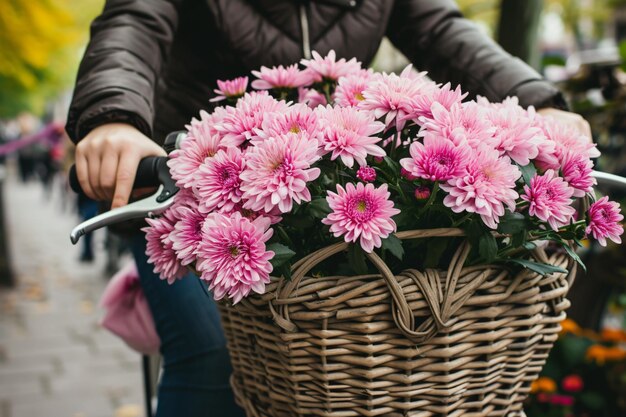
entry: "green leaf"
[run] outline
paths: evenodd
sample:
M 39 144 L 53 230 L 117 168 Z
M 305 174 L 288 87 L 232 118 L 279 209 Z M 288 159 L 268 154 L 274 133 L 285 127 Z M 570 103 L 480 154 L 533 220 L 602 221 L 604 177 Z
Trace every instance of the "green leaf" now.
M 576 261 L 582 268 L 586 273 L 587 271 L 586 266 L 582 260 L 576 252 L 566 243 L 565 244 L 564 242 L 563 247 L 570 257 Z
M 524 215 L 520 213 L 514 212 L 510 212 L 507 210 L 505 214 L 500 219 L 497 231 L 504 234 L 510 234 L 512 235 L 524 231 L 526 227 L 526 219 Z
M 312 216 L 316 218 L 321 219 L 327 216 L 332 211 L 326 199 L 324 198 L 319 198 L 312 201 L 308 204 L 308 208 L 309 212 Z
M 401 168 L 399 164 L 388 156 L 385 156 L 384 159 L 385 164 L 391 171 L 394 175 L 396 178 L 400 175 Z
M 400 260 L 402 260 L 404 255 L 404 251 L 402 243 L 404 242 L 392 234 L 387 238 L 382 241 L 382 249 L 387 250 L 393 255 Z
M 522 176 L 526 184 L 530 184 L 531 178 L 533 178 L 537 173 L 537 171 L 533 163 L 529 163 L 528 165 L 524 166 L 520 166 L 518 165 L 522 173 Z
M 354 244 L 350 244 L 348 250 L 348 261 L 351 266 L 356 274 L 360 275 L 364 275 L 368 273 L 368 268 L 366 262 L 366 257 L 365 253 L 361 247 L 358 243 Z
M 278 243 L 273 243 L 268 245 L 267 246 L 267 251 L 271 250 L 275 253 L 274 257 L 270 261 L 275 271 L 276 270 L 280 270 L 280 267 L 286 264 L 296 253 L 288 247 L 282 244 Z
M 506 261 L 518 264 L 539 274 L 544 275 L 555 273 L 565 273 L 569 272 L 565 269 L 551 265 L 532 261 L 523 259 L 510 258 Z
M 492 233 L 488 232 L 482 234 L 479 239 L 479 255 L 488 263 L 492 262 L 496 258 L 498 250 L 498 245 L 496 239 Z

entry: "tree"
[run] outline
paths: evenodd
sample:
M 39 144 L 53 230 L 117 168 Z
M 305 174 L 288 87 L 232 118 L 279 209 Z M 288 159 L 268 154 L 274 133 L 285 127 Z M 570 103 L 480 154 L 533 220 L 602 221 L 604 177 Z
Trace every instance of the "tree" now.
M 88 23 L 94 16 L 100 2 L 86 2 L 79 0 L 2 0 L 0 4 L 0 91 L 0 118 L 11 117 L 25 110 L 39 113 L 43 110 L 45 102 L 69 86 L 73 79 L 79 58 L 79 52 L 86 40 Z

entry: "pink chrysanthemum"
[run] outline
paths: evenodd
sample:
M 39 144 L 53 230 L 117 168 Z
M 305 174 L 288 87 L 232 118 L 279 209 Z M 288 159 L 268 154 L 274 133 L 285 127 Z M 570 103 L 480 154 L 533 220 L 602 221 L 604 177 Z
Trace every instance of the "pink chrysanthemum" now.
M 298 88 L 298 102 L 305 104 L 312 109 L 314 109 L 321 105 L 327 105 L 328 103 L 326 97 L 321 93 L 314 89 L 304 88 Z
M 366 89 L 374 74 L 372 70 L 360 70 L 358 73 L 345 76 L 339 79 L 335 92 L 335 103 L 342 107 L 352 107 L 356 106 L 365 99 L 362 92 Z
M 239 148 L 231 147 L 225 150 L 219 150 L 212 158 L 208 158 L 199 168 L 195 174 L 194 191 L 201 203 L 199 209 L 206 213 L 219 209 L 230 210 L 236 203 L 240 202 L 243 194 L 240 188 L 241 182 L 239 176 L 245 168 L 245 162 L 242 152 Z
M 149 226 L 142 229 L 145 233 L 147 245 L 146 252 L 149 263 L 154 265 L 153 271 L 170 284 L 183 277 L 187 270 L 181 264 L 173 248 L 173 244 L 170 239 L 170 235 L 174 229 L 175 220 L 170 213 L 166 212 L 163 216 L 155 219 L 147 218 L 146 221 Z
M 318 109 L 320 124 L 323 130 L 323 149 L 327 152 L 332 152 L 331 161 L 339 157 L 346 166 L 351 168 L 355 161 L 361 166 L 367 165 L 366 159 L 368 155 L 382 157 L 386 155 L 384 150 L 376 144 L 381 140 L 375 135 L 385 129 L 383 124 L 374 120 L 371 114 L 352 107 L 327 107 Z
M 560 162 L 564 154 L 569 151 L 586 156 L 588 158 L 595 158 L 601 155 L 596 146 L 591 141 L 591 139 L 581 133 L 573 127 L 560 121 L 554 119 L 550 117 L 541 117 L 537 114 L 538 122 L 543 128 L 546 137 L 554 142 L 556 146 L 555 155 Z
M 413 98 L 412 103 L 413 110 L 411 115 L 406 116 L 418 124 L 420 117 L 432 118 L 432 106 L 436 103 L 449 111 L 454 105 L 459 105 L 467 95 L 467 93 L 463 93 L 459 85 L 453 91 L 451 88 L 451 84 L 447 83 L 443 87 L 433 86 L 429 88 L 424 88 L 424 93 Z
M 238 77 L 232 80 L 217 80 L 218 88 L 213 91 L 218 95 L 210 100 L 212 102 L 216 102 L 228 99 L 235 99 L 243 96 L 246 91 L 248 83 L 248 79 L 247 75 L 242 77 Z
M 175 213 L 174 217 L 178 220 L 174 223 L 174 228 L 170 234 L 169 239 L 172 244 L 172 248 L 183 266 L 193 263 L 196 259 L 196 250 L 201 238 L 201 229 L 206 216 L 198 210 L 198 202 L 195 196 L 191 191 L 181 190 L 174 198 L 178 201 L 170 208 Z
M 593 163 L 590 159 L 583 155 L 570 152 L 565 152 L 562 158 L 562 166 L 561 171 L 564 179 L 574 190 L 573 197 L 582 197 L 587 193 L 591 192 L 596 182 L 595 178 L 592 175 L 593 167 Z
M 230 210 L 225 210 L 221 209 L 217 212 L 227 215 L 231 215 L 237 211 L 241 216 L 246 218 L 252 221 L 260 217 L 265 217 L 269 219 L 271 224 L 276 224 L 282 221 L 282 214 L 278 208 L 279 207 L 274 207 L 269 213 L 262 210 L 257 211 L 243 208 L 243 201 L 234 205 Z
M 608 200 L 608 197 L 605 196 L 591 205 L 588 212 L 589 224 L 586 230 L 586 235 L 592 235 L 602 246 L 606 246 L 606 240 L 607 238 L 619 244 L 621 240 L 620 236 L 624 233 L 623 226 L 619 223 L 624 219 L 619 204 Z
M 305 136 L 308 138 L 321 139 L 320 127 L 317 114 L 313 110 L 303 103 L 298 103 L 288 108 L 284 113 L 274 113 L 267 116 L 263 121 L 261 129 L 256 129 L 257 137 L 252 139 L 253 145 L 260 140 L 284 135 L 291 136 Z
M 188 133 L 187 137 L 182 143 L 180 149 L 174 150 L 169 156 L 168 164 L 172 177 L 180 188 L 191 188 L 194 183 L 194 174 L 207 157 L 212 157 L 221 148 L 227 146 L 227 143 L 222 141 L 221 137 L 213 128 L 214 123 L 219 120 L 219 117 L 225 114 L 221 111 L 211 115 L 204 111 L 200 111 L 200 121 L 194 118 L 187 127 Z
M 547 140 L 542 131 L 534 126 L 532 120 L 522 108 L 514 107 L 510 104 L 496 109 L 489 112 L 488 116 L 490 120 L 496 128 L 494 136 L 494 146 L 499 150 L 502 155 L 506 154 L 514 161 L 522 166 L 528 165 L 530 161 L 538 156 L 540 146 Z
M 326 218 L 322 219 L 323 223 L 330 226 L 330 231 L 337 237 L 344 235 L 345 242 L 356 242 L 359 238 L 361 247 L 367 252 L 372 252 L 373 248 L 382 246 L 382 239 L 387 238 L 391 232 L 395 232 L 397 226 L 391 218 L 401 212 L 393 206 L 393 202 L 389 200 L 390 194 L 385 183 L 377 189 L 371 184 L 358 183 L 356 187 L 351 183 L 347 183 L 345 190 L 341 185 L 337 185 L 337 193 L 328 190 L 327 200 L 332 211 Z
M 300 63 L 306 67 L 305 71 L 312 81 L 313 82 L 320 82 L 325 80 L 334 81 L 338 80 L 341 77 L 357 72 L 361 69 L 361 63 L 354 58 L 347 61 L 343 58 L 336 60 L 336 54 L 334 50 L 330 50 L 326 57 L 322 57 L 318 52 L 314 51 L 312 53 L 312 60 L 302 59 Z
M 387 74 L 377 75 L 363 92 L 364 100 L 358 103 L 358 107 L 362 109 L 372 111 L 377 119 L 385 117 L 384 122 L 387 127 L 394 125 L 398 131 L 402 130 L 407 120 L 413 115 L 413 101 L 415 97 L 423 93 L 425 87 L 429 84 L 421 78 L 413 78 L 405 75 L 411 71 L 410 65 L 400 75 L 392 74 Z
M 260 71 L 252 71 L 253 75 L 259 79 L 252 81 L 251 85 L 254 89 L 263 90 L 278 88 L 297 88 L 305 85 L 309 85 L 312 81 L 309 74 L 303 71 L 299 70 L 297 64 L 294 64 L 283 68 L 282 64 L 277 67 L 268 68 L 264 66 L 261 67 Z
M 556 231 L 560 227 L 570 223 L 575 213 L 575 209 L 571 206 L 574 189 L 568 186 L 564 179 L 558 176 L 554 170 L 548 170 L 542 175 L 537 175 L 532 178 L 530 184 L 524 186 L 524 194 L 520 197 L 524 200 L 529 202 L 529 214 L 538 218 L 543 221 L 548 223 L 552 229 Z
M 400 161 L 401 166 L 415 177 L 426 179 L 432 181 L 446 181 L 459 176 L 463 174 L 466 166 L 469 162 L 472 153 L 471 148 L 463 144 L 458 146 L 451 141 L 436 135 L 425 135 L 423 144 L 418 141 L 412 143 L 410 147 L 410 152 L 411 158 L 405 158 Z
M 320 168 L 310 168 L 319 158 L 318 153 L 318 141 L 302 137 L 296 138 L 275 137 L 266 140 L 249 149 L 246 155 L 246 169 L 240 176 L 242 182 L 241 189 L 244 193 L 244 208 L 254 210 L 263 210 L 269 213 L 277 206 L 283 214 L 291 211 L 294 200 L 298 205 L 303 201 L 310 201 L 311 196 L 306 184 L 320 176 Z
M 445 184 L 441 184 L 440 188 L 449 193 L 444 199 L 444 205 L 451 208 L 455 213 L 465 211 L 479 214 L 483 222 L 492 229 L 496 229 L 500 218 L 505 212 L 505 207 L 514 212 L 518 195 L 515 189 L 515 184 L 521 173 L 508 157 L 500 157 L 497 150 L 484 146 L 473 152 L 463 174 L 450 180 Z
M 269 229 L 270 223 L 268 219 L 261 217 L 251 221 L 237 213 L 228 216 L 218 213 L 212 213 L 205 220 L 202 231 L 202 240 L 197 249 L 198 257 L 197 269 L 201 274 L 201 279 L 207 281 L 216 301 L 227 295 L 236 304 L 253 291 L 259 294 L 264 294 L 265 286 L 270 281 L 269 274 L 273 269 L 269 261 L 273 258 L 274 252 L 266 250 L 265 242 L 272 236 L 273 230 Z
M 422 135 L 431 132 L 451 140 L 458 145 L 465 143 L 476 150 L 481 144 L 492 143 L 496 128 L 489 121 L 486 116 L 488 110 L 474 102 L 467 102 L 465 103 L 452 105 L 449 109 L 438 103 L 433 103 L 431 110 L 431 118 L 421 117 L 420 122 L 423 127 Z
M 265 91 L 248 93 L 237 102 L 236 107 L 228 114 L 224 118 L 221 122 L 214 127 L 223 135 L 225 141 L 238 146 L 256 135 L 256 129 L 261 128 L 264 118 L 273 112 L 284 112 L 287 108 L 287 104 L 283 101 L 278 101 L 271 96 Z

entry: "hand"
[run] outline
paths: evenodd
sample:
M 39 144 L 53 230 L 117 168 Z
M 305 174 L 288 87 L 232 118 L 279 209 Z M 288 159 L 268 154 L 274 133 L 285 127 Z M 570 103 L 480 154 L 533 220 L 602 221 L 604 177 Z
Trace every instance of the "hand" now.
M 588 138 L 591 143 L 592 140 L 592 134 L 591 129 L 589 124 L 583 117 L 576 113 L 568 112 L 553 108 L 543 108 L 536 112 L 545 117 L 551 117 L 573 127 L 580 132 L 580 134 Z
M 112 208 L 123 206 L 127 204 L 132 191 L 138 165 L 140 160 L 149 156 L 165 156 L 166 152 L 158 145 L 131 125 L 122 123 L 113 123 L 100 126 L 94 129 L 77 144 L 76 151 L 76 165 L 78 180 L 85 194 L 92 199 L 101 201 L 112 200 Z

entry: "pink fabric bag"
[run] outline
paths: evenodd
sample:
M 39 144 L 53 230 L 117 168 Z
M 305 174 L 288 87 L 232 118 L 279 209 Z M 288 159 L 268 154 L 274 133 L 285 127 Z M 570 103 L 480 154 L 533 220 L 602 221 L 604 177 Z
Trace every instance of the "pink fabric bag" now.
M 158 354 L 160 346 L 160 340 L 155 327 L 154 321 L 144 294 L 141 287 L 135 262 L 131 262 L 113 276 L 105 289 L 100 301 L 100 306 L 105 309 L 105 314 L 99 324 L 119 337 L 134 350 L 144 354 Z

